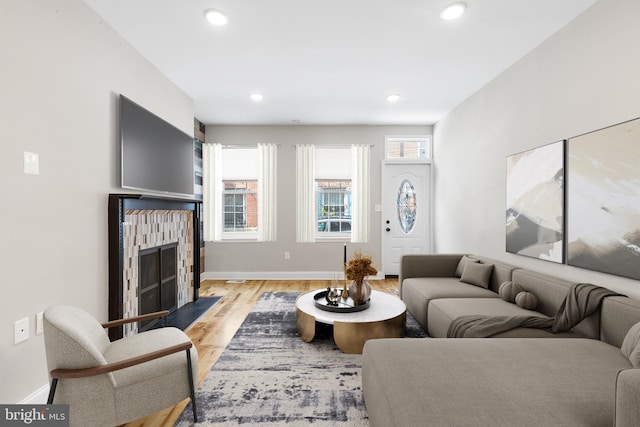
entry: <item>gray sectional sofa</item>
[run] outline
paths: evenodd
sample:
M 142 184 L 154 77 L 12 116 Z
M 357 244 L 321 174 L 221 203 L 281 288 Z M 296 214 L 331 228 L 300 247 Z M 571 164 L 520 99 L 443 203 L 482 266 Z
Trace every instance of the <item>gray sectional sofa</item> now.
M 408 310 L 432 337 L 440 338 L 447 337 L 448 328 L 456 318 L 464 315 L 521 316 L 554 316 L 573 283 L 529 270 L 519 268 L 483 257 L 468 255 L 407 255 L 402 258 L 399 281 L 400 295 Z M 598 338 L 598 314 L 596 313 L 570 331 L 559 334 L 552 334 L 540 329 L 520 328 L 496 335 L 495 337 L 583 337 Z M 537 303 L 534 309 L 523 308 L 512 302 L 505 301 L 499 294 L 500 285 L 510 281 L 520 288 L 536 297 Z M 485 276 L 479 278 L 470 273 L 465 277 L 465 267 L 472 267 L 476 265 L 484 267 Z M 464 282 L 465 278 L 473 283 Z
M 408 310 L 434 339 L 384 339 L 367 341 L 363 353 L 363 391 L 371 427 L 452 426 L 621 426 L 640 426 L 640 352 L 640 302 L 623 296 L 609 296 L 603 299 L 597 311 L 566 332 L 554 334 L 544 329 L 518 327 L 487 338 L 446 338 L 457 318 L 470 315 L 544 317 L 554 316 L 572 287 L 571 282 L 512 266 L 483 257 L 456 255 L 409 255 L 402 258 L 399 292 Z M 522 292 L 534 295 L 519 305 L 511 301 Z

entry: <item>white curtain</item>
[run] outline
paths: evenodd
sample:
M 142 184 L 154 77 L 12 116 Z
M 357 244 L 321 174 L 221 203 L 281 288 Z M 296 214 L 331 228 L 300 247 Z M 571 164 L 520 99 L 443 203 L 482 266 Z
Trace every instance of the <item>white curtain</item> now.
M 277 187 L 277 144 L 258 144 L 258 156 L 259 160 L 258 171 L 258 241 L 276 241 L 277 209 L 277 195 L 276 191 Z
M 351 242 L 367 242 L 369 238 L 369 206 L 370 160 L 370 147 L 367 145 L 352 145 L 352 219 Z
M 223 201 L 222 197 L 223 193 L 222 184 L 222 144 L 217 144 L 205 143 L 203 146 L 203 217 L 204 241 L 220 241 L 222 234 L 222 205 Z
M 315 150 L 313 145 L 296 145 L 296 242 L 315 242 L 316 215 L 315 186 Z

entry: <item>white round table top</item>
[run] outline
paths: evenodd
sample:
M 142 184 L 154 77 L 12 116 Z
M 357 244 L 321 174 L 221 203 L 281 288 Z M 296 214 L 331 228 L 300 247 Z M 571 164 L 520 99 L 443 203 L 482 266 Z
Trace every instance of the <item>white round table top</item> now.
M 334 324 L 335 321 L 344 322 L 360 323 L 375 322 L 391 319 L 400 315 L 406 311 L 406 306 L 402 300 L 388 293 L 372 290 L 370 298 L 370 307 L 362 311 L 347 313 L 332 312 L 320 309 L 315 304 L 313 296 L 319 292 L 326 291 L 326 289 L 319 289 L 302 294 L 296 301 L 296 308 L 309 315 L 313 316 L 317 322 L 328 324 Z

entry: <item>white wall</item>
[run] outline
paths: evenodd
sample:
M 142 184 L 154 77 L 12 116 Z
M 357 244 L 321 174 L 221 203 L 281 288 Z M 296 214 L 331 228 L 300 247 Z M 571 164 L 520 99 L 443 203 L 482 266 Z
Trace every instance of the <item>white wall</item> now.
M 434 156 L 436 164 L 435 189 L 435 250 L 440 253 L 461 252 L 478 253 L 515 264 L 579 281 L 588 281 L 640 298 L 640 282 L 505 253 L 505 226 L 506 156 L 595 130 L 640 116 L 640 24 L 640 3 L 636 0 L 600 0 L 595 5 L 460 105 L 434 127 Z
M 349 252 L 359 249 L 373 257 L 375 267 L 381 269 L 381 212 L 374 212 L 374 206 L 381 203 L 381 169 L 384 156 L 385 135 L 432 135 L 432 126 L 310 126 L 219 126 L 211 125 L 206 127 L 206 141 L 234 145 L 265 143 L 278 143 L 278 208 L 277 242 L 207 242 L 205 250 L 205 277 L 240 278 L 304 278 L 325 277 L 332 272 L 341 271 L 344 242 L 297 243 L 295 232 L 295 144 L 331 145 L 368 144 L 374 145 L 371 154 L 371 189 L 370 200 L 371 228 L 370 241 L 365 244 L 348 244 Z M 284 251 L 290 252 L 290 260 L 284 260 Z
M 124 41 L 80 0 L 3 0 L 0 4 L 0 56 L 2 60 L 0 79 L 0 223 L 2 227 L 0 258 L 2 308 L 0 315 L 0 403 L 20 402 L 48 382 L 43 335 L 35 335 L 35 314 L 54 304 L 70 304 L 82 307 L 102 321 L 107 320 L 107 193 L 119 191 L 116 133 L 117 94 L 122 93 L 188 133 L 193 135 L 193 102 Z M 30 318 L 30 340 L 13 345 L 13 322 L 24 317 Z M 40 175 L 23 175 L 23 151 L 39 153 Z

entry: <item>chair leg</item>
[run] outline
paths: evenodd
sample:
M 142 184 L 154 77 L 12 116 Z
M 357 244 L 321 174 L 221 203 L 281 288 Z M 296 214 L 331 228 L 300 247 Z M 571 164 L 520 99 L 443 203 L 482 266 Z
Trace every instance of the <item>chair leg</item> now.
M 191 398 L 192 407 L 194 419 L 194 422 L 197 422 L 196 405 L 195 394 L 195 390 L 193 378 L 192 363 L 190 349 L 187 349 L 186 352 L 187 356 L 188 370 L 189 383 Z
M 58 380 L 57 378 L 52 378 L 52 383 L 51 381 L 50 389 L 47 402 L 49 405 L 53 403 L 53 401 Z

